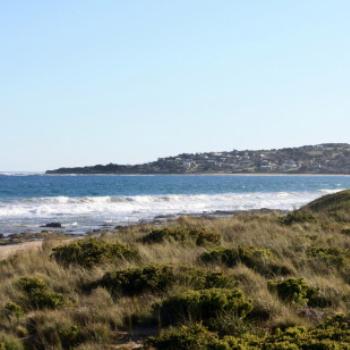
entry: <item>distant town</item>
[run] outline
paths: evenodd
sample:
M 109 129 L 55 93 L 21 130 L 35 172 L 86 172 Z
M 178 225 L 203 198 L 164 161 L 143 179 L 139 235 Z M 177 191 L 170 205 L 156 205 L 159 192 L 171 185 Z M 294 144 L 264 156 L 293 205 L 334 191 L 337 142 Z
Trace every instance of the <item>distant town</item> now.
M 280 174 L 350 174 L 350 144 L 340 143 L 327 143 L 317 145 L 278 149 L 264 150 L 236 150 L 221 152 L 211 152 L 190 154 L 186 153 L 171 157 L 161 158 L 153 162 L 134 165 L 125 165 L 113 164 L 89 166 L 84 167 L 62 168 L 47 171 L 46 174 Z

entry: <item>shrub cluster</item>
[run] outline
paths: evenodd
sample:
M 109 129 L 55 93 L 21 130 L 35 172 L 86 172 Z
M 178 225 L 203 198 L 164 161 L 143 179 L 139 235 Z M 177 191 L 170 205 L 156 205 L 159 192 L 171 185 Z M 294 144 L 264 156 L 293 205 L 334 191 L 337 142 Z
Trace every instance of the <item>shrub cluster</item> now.
M 281 223 L 285 225 L 301 224 L 306 223 L 312 223 L 316 222 L 316 219 L 314 215 L 310 212 L 306 210 L 296 210 L 289 213 L 281 219 Z
M 24 313 L 23 308 L 19 305 L 13 302 L 7 302 L 3 310 L 3 313 L 6 318 L 10 321 L 12 321 L 12 319 L 15 319 L 17 322 Z
M 155 312 L 159 312 L 160 320 L 163 325 L 169 325 L 187 321 L 202 321 L 207 324 L 224 313 L 230 313 L 235 315 L 238 317 L 243 318 L 252 310 L 252 305 L 249 299 L 238 289 L 226 289 L 213 288 L 196 291 L 194 290 L 189 290 L 185 292 L 177 294 L 166 299 L 159 305 L 155 306 Z
M 137 258 L 137 252 L 118 242 L 108 242 L 102 239 L 90 238 L 76 241 L 67 245 L 60 246 L 53 249 L 52 256 L 55 260 L 65 266 L 68 266 L 72 264 L 76 264 L 87 268 L 91 268 L 99 264 L 114 261 L 112 260 L 123 258 Z
M 237 338 L 231 337 L 225 337 L 221 339 L 214 333 L 210 331 L 200 323 L 193 323 L 195 324 L 183 325 L 176 328 L 171 327 L 167 330 L 162 332 L 158 337 L 153 337 L 148 340 L 148 345 L 149 345 L 159 350 L 235 350 L 235 349 L 239 350 L 244 349 L 242 346 L 243 341 Z
M 163 266 L 148 266 L 141 268 L 135 268 L 107 273 L 99 280 L 90 285 L 90 288 L 102 287 L 105 288 L 115 297 L 122 295 L 137 295 L 148 291 L 152 291 L 152 293 L 158 293 L 163 292 L 175 282 L 175 275 L 171 267 Z
M 183 242 L 190 241 L 195 242 L 196 245 L 202 245 L 208 243 L 212 243 L 216 244 L 220 242 L 221 237 L 218 233 L 211 231 L 202 226 L 182 225 L 176 225 L 160 228 L 154 229 L 142 238 L 141 241 L 148 244 L 159 243 L 166 241 L 172 241 Z
M 291 274 L 292 272 L 286 265 L 275 263 L 273 254 L 270 249 L 262 248 L 249 247 L 227 248 L 220 247 L 204 253 L 200 256 L 201 261 L 208 263 L 216 263 L 223 264 L 229 267 L 235 267 L 239 262 L 261 274 L 267 276 L 281 275 L 283 276 Z
M 225 274 L 222 272 L 217 272 L 200 269 L 199 268 L 181 267 L 176 272 L 176 279 L 178 284 L 188 286 L 194 289 L 222 288 L 232 288 L 236 287 L 238 283 L 234 277 L 229 274 Z
M 83 328 L 64 320 L 57 321 L 53 319 L 49 319 L 44 315 L 40 315 L 29 318 L 26 325 L 28 334 L 25 344 L 27 349 L 34 350 L 45 350 L 49 348 L 56 349 L 73 349 L 78 345 L 89 339 L 89 337 L 83 329 Z
M 331 301 L 325 297 L 320 295 L 318 289 L 308 286 L 302 278 L 290 278 L 285 280 L 279 281 L 270 281 L 269 286 L 271 290 L 276 292 L 279 297 L 284 301 L 294 304 L 307 305 L 313 307 L 326 307 L 331 305 Z
M 17 288 L 19 288 L 24 295 L 22 302 L 25 309 L 54 309 L 64 304 L 64 299 L 62 294 L 51 291 L 45 282 L 45 281 L 40 278 L 36 277 L 21 277 L 16 283 Z M 19 312 L 19 309 L 13 305 L 11 307 L 8 305 L 13 312 Z
M 0 350 L 24 350 L 24 347 L 21 341 L 17 338 L 4 332 L 5 333 L 1 332 L 0 335 Z
M 125 295 L 130 296 L 139 295 L 146 292 L 159 293 L 164 293 L 175 284 L 181 285 L 195 289 L 220 288 L 232 288 L 237 286 L 237 282 L 232 276 L 223 274 L 222 272 L 213 272 L 197 268 L 185 267 L 175 268 L 171 266 L 151 265 L 139 268 L 131 268 L 107 273 L 100 279 L 87 285 L 83 288 L 89 290 L 100 287 L 106 288 L 111 294 L 114 297 Z
M 336 317 L 316 327 L 308 329 L 303 327 L 288 327 L 283 330 L 279 329 L 273 334 L 266 334 L 262 333 L 258 334 L 244 333 L 237 336 L 225 336 L 221 337 L 216 333 L 209 331 L 206 327 L 201 324 L 196 323 L 188 325 L 182 325 L 178 327 L 172 327 L 164 331 L 158 336 L 149 339 L 148 344 L 159 350 L 246 350 L 346 350 L 350 349 L 350 325 L 348 320 L 343 317 Z
M 326 248 L 322 247 L 316 248 L 314 247 L 307 250 L 307 255 L 312 258 L 324 262 L 327 266 L 336 268 L 338 269 L 344 267 L 347 260 L 348 260 L 349 256 L 349 251 L 347 250 L 335 248 Z

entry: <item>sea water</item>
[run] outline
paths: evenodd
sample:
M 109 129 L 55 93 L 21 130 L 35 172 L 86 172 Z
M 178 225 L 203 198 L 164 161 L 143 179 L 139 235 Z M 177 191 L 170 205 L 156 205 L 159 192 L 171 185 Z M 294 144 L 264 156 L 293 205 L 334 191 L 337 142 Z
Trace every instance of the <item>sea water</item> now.
M 0 174 L 0 233 L 6 234 L 40 230 L 40 226 L 53 221 L 62 223 L 66 231 L 80 233 L 103 226 L 123 225 L 152 220 L 160 216 L 164 217 L 185 214 L 199 214 L 264 208 L 290 210 L 297 208 L 323 195 L 350 187 L 350 176 L 218 176 L 181 175 L 167 176 L 49 176 L 44 175 L 12 174 Z

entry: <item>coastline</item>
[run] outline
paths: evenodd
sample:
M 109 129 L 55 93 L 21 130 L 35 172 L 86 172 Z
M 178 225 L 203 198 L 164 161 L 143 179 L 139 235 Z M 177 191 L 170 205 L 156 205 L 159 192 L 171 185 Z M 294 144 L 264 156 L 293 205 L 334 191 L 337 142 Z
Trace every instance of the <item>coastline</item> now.
M 84 233 L 79 233 L 72 234 L 64 229 L 38 230 L 38 232 L 27 232 L 11 234 L 2 238 L 0 242 L 0 261 L 5 259 L 11 255 L 29 249 L 40 249 L 44 241 L 47 239 L 72 240 L 79 239 L 86 237 L 98 237 L 105 234 L 117 234 L 124 230 L 135 228 L 137 229 L 146 226 L 159 226 L 168 225 L 182 219 L 195 219 L 212 220 L 224 218 L 228 218 L 240 215 L 248 216 L 253 215 L 286 214 L 288 211 L 273 209 L 260 208 L 262 209 L 222 211 L 215 211 L 206 213 L 183 215 L 160 215 L 151 220 L 144 220 L 136 223 L 132 223 L 118 226 L 102 227 L 91 230 L 88 230 Z
M 348 278 L 350 230 L 348 225 L 350 217 L 343 214 L 349 213 L 350 190 L 317 199 L 290 213 L 264 209 L 232 212 L 218 212 L 207 215 L 174 218 L 158 217 L 157 221 L 124 227 L 102 228 L 84 237 L 69 237 L 46 231 L 35 241 L 0 247 L 0 259 L 11 259 L 1 263 L 3 287 L 0 296 L 7 304 L 6 310 L 19 310 L 21 315 L 9 314 L 10 321 L 20 323 L 35 341 L 43 344 L 75 342 L 75 334 L 82 335 L 78 349 L 90 349 L 91 342 L 96 340 L 96 329 L 102 336 L 92 349 L 109 348 L 122 349 L 208 349 L 207 334 L 211 343 L 229 349 L 243 339 L 252 349 L 264 349 L 266 344 L 280 344 L 281 334 L 291 345 L 287 349 L 296 349 L 302 340 L 306 349 L 318 344 L 320 331 L 326 345 L 345 344 L 339 337 L 339 327 L 347 342 L 350 323 L 339 326 L 340 315 L 348 315 L 349 305 L 342 302 L 350 293 Z M 239 322 L 247 329 L 246 340 L 236 333 L 237 313 L 242 307 L 246 310 Z M 182 347 L 183 339 L 201 341 L 200 347 Z M 302 338 L 290 338 L 295 329 L 302 329 Z M 15 333 L 11 339 L 23 341 L 22 333 Z M 42 339 L 42 329 L 48 330 L 49 337 Z M 220 314 L 207 313 L 208 305 Z M 292 319 L 294 324 L 285 329 L 281 325 L 289 324 Z M 3 318 L 2 327 L 8 326 L 8 320 Z M 69 338 L 66 332 L 56 333 L 61 329 L 68 329 Z M 156 344 L 172 344 L 168 348 Z M 227 310 L 233 317 L 227 320 Z M 336 323 L 329 324 L 332 316 Z
M 164 173 L 160 174 L 122 174 L 100 173 L 93 173 L 89 174 L 85 173 L 71 173 L 63 174 L 59 173 L 51 174 L 41 173 L 43 174 L 35 174 L 38 176 L 118 176 L 123 177 L 123 176 L 127 177 L 138 176 L 238 176 L 265 176 L 269 177 L 280 176 L 291 176 L 289 177 L 298 176 L 323 177 L 350 177 L 350 174 L 346 173 L 342 174 L 341 173 L 337 174 L 327 174 L 299 173 L 292 174 L 290 173 L 188 173 L 178 174 L 174 173 L 168 174 Z M 36 176 L 35 175 L 27 175 L 30 176 Z M 11 176 L 17 176 L 15 175 L 8 175 Z

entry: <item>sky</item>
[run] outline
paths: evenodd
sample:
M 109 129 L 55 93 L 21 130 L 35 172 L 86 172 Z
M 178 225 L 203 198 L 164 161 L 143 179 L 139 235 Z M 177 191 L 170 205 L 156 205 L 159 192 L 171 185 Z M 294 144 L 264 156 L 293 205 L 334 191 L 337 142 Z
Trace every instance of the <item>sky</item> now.
M 111 162 L 133 164 L 185 152 L 195 152 L 288 147 L 327 142 L 350 142 L 350 2 L 346 0 L 240 0 L 74 0 L 47 1 L 43 0 L 0 0 L 0 170 L 39 171 L 65 166 L 102 164 Z

